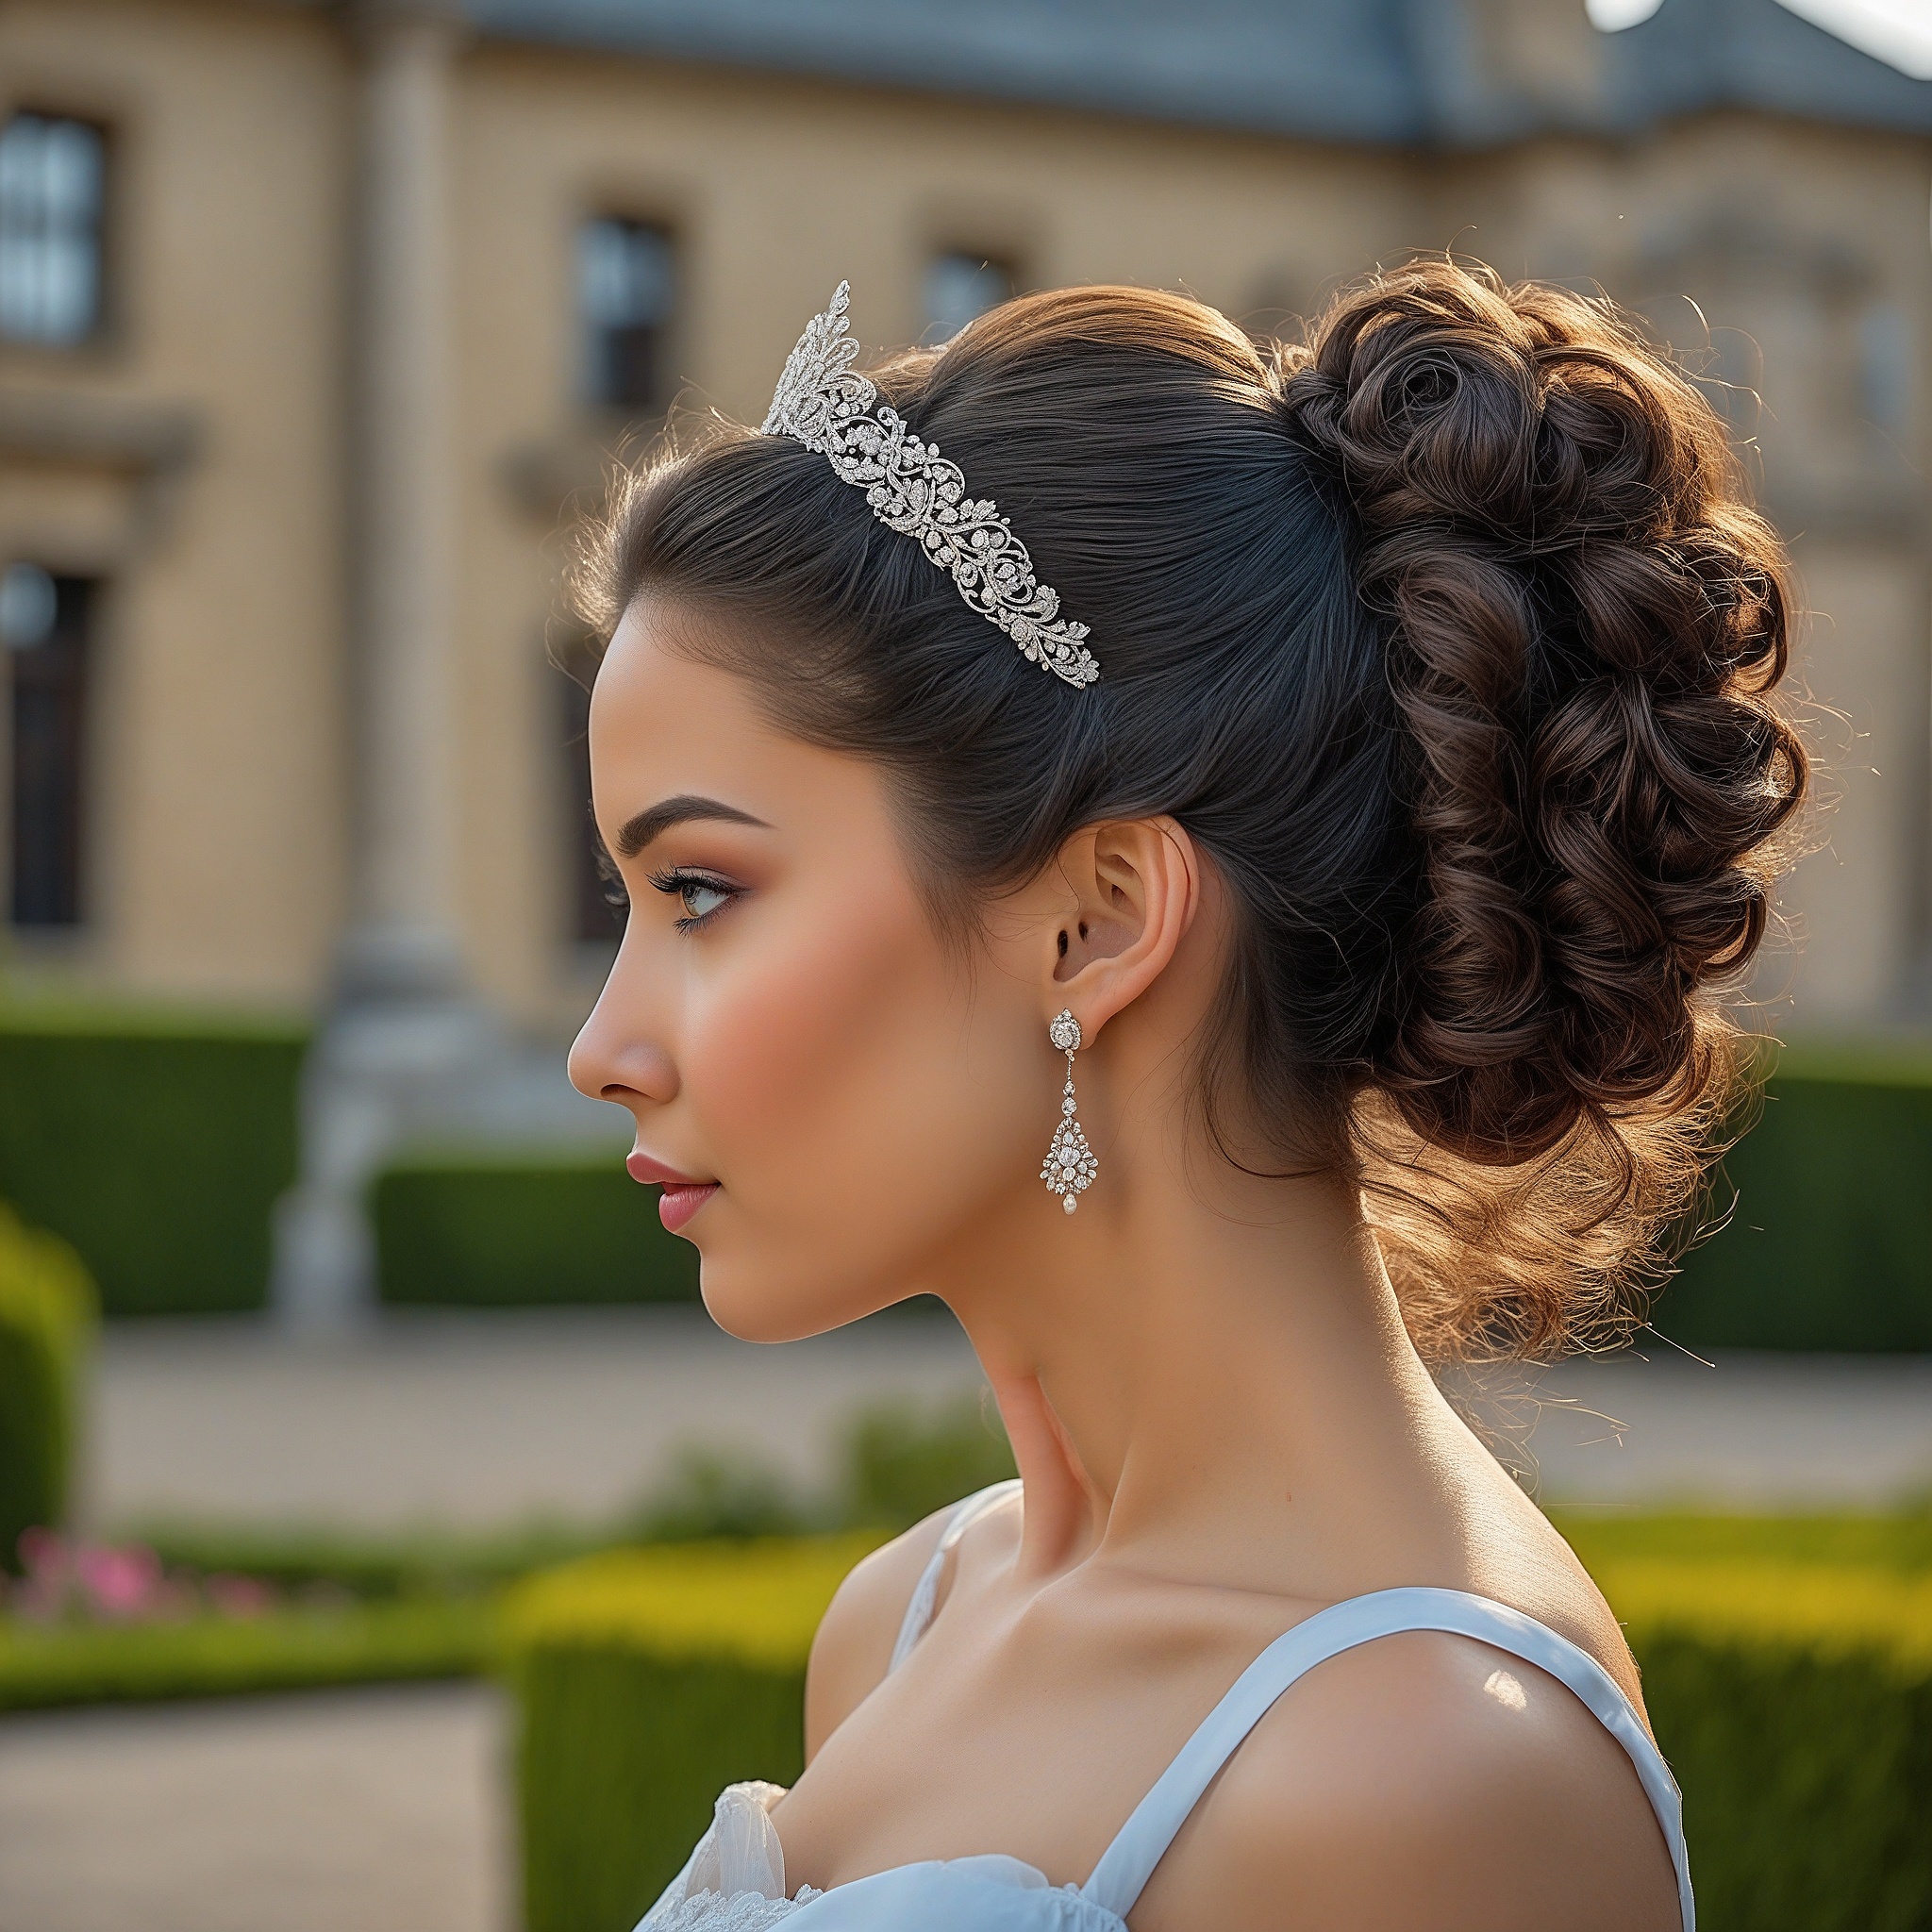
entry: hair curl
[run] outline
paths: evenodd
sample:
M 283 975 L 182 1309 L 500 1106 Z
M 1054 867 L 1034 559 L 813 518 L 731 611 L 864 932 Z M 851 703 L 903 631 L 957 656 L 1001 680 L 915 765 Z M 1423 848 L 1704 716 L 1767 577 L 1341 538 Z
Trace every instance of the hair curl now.
M 1224 1145 L 1359 1180 L 1413 1335 L 1432 1357 L 1536 1354 L 1607 1338 L 1637 1317 L 1664 1229 L 1690 1203 L 1738 1069 L 1720 994 L 1760 943 L 1783 831 L 1805 795 L 1807 757 L 1773 693 L 1786 668 L 1790 594 L 1781 544 L 1747 505 L 1718 418 L 1693 387 L 1607 302 L 1426 259 L 1344 290 L 1299 343 L 1257 346 L 1217 312 L 1183 298 L 1122 289 L 1072 289 L 1006 303 L 939 350 L 903 354 L 874 373 L 883 396 L 1001 506 L 1072 612 L 1091 625 L 1102 681 L 1075 693 L 1032 668 L 815 454 L 728 425 L 625 478 L 578 574 L 581 608 L 605 637 L 642 588 L 753 621 L 718 626 L 718 649 L 791 730 L 889 768 L 937 905 L 957 914 L 1040 869 L 1074 829 L 1101 818 L 1172 812 L 1218 865 L 1237 908 L 1224 1021 L 1203 1050 L 1203 1099 Z

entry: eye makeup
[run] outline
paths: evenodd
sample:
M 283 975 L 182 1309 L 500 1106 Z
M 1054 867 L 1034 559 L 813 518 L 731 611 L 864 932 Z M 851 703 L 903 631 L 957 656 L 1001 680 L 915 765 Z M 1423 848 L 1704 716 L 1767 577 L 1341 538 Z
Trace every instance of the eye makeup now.
M 691 934 L 705 927 L 741 893 L 742 888 L 716 874 L 693 868 L 675 867 L 647 874 L 649 884 L 657 891 L 680 897 L 686 914 L 673 922 L 679 933 Z

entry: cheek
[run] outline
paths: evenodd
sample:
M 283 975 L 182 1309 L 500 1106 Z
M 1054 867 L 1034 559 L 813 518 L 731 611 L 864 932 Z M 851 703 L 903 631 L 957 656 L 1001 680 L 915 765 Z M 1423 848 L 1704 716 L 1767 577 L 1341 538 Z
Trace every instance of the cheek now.
M 917 949 L 923 935 L 908 931 L 894 908 L 873 906 L 838 920 L 820 920 L 790 932 L 767 928 L 751 937 L 735 969 L 695 991 L 682 1059 L 685 1087 L 728 1183 L 735 1165 L 747 1168 L 739 1185 L 757 1186 L 756 1165 L 774 1148 L 796 1143 L 803 1133 L 824 1133 L 860 1066 L 874 1056 L 882 1034 L 898 1030 L 900 1010 L 919 1001 L 911 984 L 927 963 Z
M 1055 1095 L 1031 1092 L 1024 1022 L 1000 1004 L 1001 975 L 984 974 L 976 991 L 964 967 L 940 945 L 916 901 L 874 898 L 841 918 L 758 935 L 739 964 L 692 1001 L 681 1058 L 682 1089 L 731 1201 L 706 1255 L 708 1298 L 729 1278 L 735 1302 L 741 1291 L 869 1292 L 909 1266 L 989 1193 L 1037 1169 Z

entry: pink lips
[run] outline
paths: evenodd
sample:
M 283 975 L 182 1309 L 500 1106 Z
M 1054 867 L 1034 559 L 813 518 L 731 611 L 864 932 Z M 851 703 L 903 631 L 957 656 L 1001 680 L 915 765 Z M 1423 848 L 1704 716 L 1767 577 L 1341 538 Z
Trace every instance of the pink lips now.
M 641 1184 L 659 1184 L 662 1190 L 658 1203 L 660 1221 L 668 1232 L 678 1233 L 718 1191 L 719 1183 L 691 1181 L 638 1150 L 628 1155 L 625 1166 L 632 1178 Z

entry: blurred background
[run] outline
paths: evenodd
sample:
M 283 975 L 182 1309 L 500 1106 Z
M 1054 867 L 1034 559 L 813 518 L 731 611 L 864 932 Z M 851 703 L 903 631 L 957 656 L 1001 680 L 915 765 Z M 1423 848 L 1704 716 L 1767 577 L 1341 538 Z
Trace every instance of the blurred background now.
M 1685 1784 L 1707 1925 L 1932 1927 L 1932 0 L 0 0 L 0 1927 L 625 1932 L 723 1782 L 695 1738 L 724 1738 L 724 1773 L 784 1775 L 795 1744 L 744 1714 L 796 1694 L 762 1635 L 719 1638 L 745 1682 L 694 1718 L 661 1629 L 740 1563 L 783 1560 L 803 1628 L 854 1549 L 1007 1467 L 969 1350 L 943 1314 L 909 1309 L 784 1351 L 733 1344 L 704 1323 L 691 1261 L 619 1166 L 628 1123 L 569 1091 L 561 1056 L 615 951 L 616 924 L 591 860 L 581 638 L 558 597 L 571 528 L 676 408 L 758 419 L 801 325 L 847 276 L 862 342 L 939 341 L 1013 291 L 1097 280 L 1187 288 L 1260 335 L 1291 330 L 1349 275 L 1428 248 L 1615 295 L 1679 353 L 1732 426 L 1760 502 L 1792 544 L 1810 610 L 1798 658 L 1834 806 L 1750 993 L 1749 1024 L 1778 1041 L 1761 1120 L 1727 1160 L 1712 1220 L 1637 1350 L 1461 1388 L 1501 1454 L 1573 1533 L 1638 1639 L 1660 1736 Z

